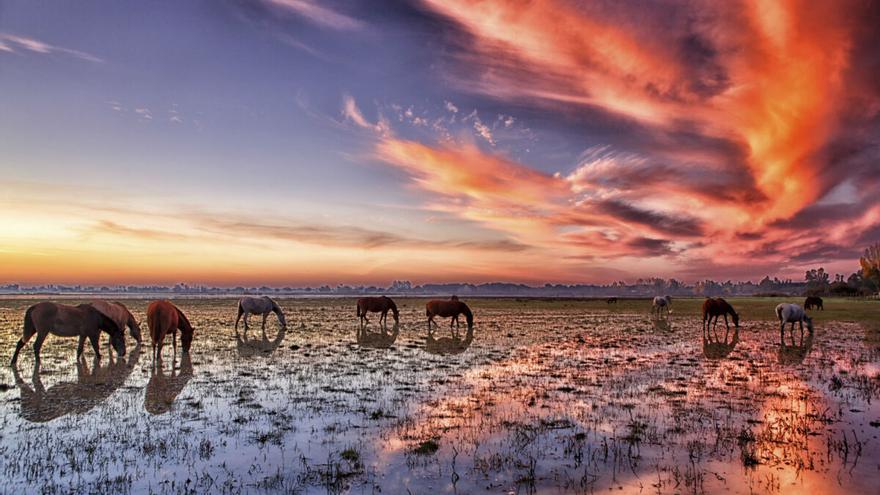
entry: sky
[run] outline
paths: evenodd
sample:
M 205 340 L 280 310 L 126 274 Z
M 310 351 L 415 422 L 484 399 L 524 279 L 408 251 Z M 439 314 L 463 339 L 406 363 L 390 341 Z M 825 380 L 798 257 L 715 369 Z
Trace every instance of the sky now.
M 847 274 L 857 270 L 860 252 L 880 238 L 880 5 L 867 1 L 699 1 L 425 0 L 380 2 L 299 0 L 85 1 L 0 1 L 0 282 L 133 284 L 186 282 L 219 285 L 387 284 L 395 279 L 429 282 L 603 283 L 655 276 L 685 280 L 756 280 L 766 275 L 800 279 L 809 267 Z

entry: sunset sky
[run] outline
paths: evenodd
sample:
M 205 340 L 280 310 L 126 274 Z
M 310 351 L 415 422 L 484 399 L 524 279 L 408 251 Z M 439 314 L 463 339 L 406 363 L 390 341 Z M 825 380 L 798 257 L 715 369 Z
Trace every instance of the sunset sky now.
M 142 2 L 6 0 L 0 8 L 0 283 L 172 283 L 306 285 L 346 283 L 386 285 L 395 278 L 415 281 L 607 282 L 657 276 L 683 279 L 758 279 L 766 274 L 801 279 L 804 269 L 823 266 L 830 272 L 852 273 L 864 248 L 880 238 L 880 3 L 867 1 L 596 2 L 485 0 L 370 1 L 244 0 Z

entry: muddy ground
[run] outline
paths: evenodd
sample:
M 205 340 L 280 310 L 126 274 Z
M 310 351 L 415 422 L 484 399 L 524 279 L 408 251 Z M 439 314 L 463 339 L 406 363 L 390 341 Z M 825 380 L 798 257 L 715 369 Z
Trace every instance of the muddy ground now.
M 874 493 L 880 481 L 880 341 L 872 321 L 880 321 L 880 303 L 860 303 L 848 311 L 842 302 L 818 318 L 814 335 L 786 334 L 786 346 L 780 346 L 778 326 L 769 319 L 778 300 L 739 302 L 749 308 L 739 331 L 703 338 L 695 301 L 676 304 L 669 318 L 653 319 L 646 301 L 626 301 L 616 306 L 590 301 L 472 300 L 477 322 L 470 336 L 463 326 L 457 338 L 444 326 L 427 338 L 423 300 L 401 300 L 401 324 L 382 333 L 373 319 L 368 333 L 359 333 L 352 299 L 279 299 L 290 326 L 285 333 L 271 316 L 264 338 L 254 316 L 247 336 L 234 332 L 235 300 L 228 299 L 176 300 L 197 329 L 191 356 L 172 358 L 169 346 L 159 369 L 151 367 L 149 344 L 138 350 L 130 341 L 127 356 L 116 359 L 102 338 L 103 361 L 95 362 L 87 345 L 84 361 L 75 362 L 76 340 L 48 337 L 39 374 L 35 376 L 31 346 L 24 350 L 16 371 L 6 366 L 20 332 L 24 310 L 33 300 L 0 299 L 0 493 L 277 493 L 597 493 Z M 142 321 L 147 300 L 128 300 L 134 315 Z

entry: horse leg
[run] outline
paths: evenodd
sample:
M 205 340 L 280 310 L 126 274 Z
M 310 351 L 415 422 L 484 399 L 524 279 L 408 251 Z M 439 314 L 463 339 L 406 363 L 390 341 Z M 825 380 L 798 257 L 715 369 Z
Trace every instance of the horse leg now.
M 79 337 L 77 351 L 77 361 L 81 357 L 84 351 L 84 347 L 86 335 L 80 335 Z
M 238 325 L 243 313 L 240 311 L 239 310 L 235 323 L 235 329 L 237 333 L 237 331 Z
M 249 329 L 248 320 L 249 313 L 247 312 L 245 312 L 243 316 L 244 328 L 244 330 L 245 334 L 248 330 Z
M 40 350 L 44 341 L 49 333 L 47 332 L 38 332 L 37 337 L 33 345 L 35 357 L 35 362 L 40 363 Z
M 29 333 L 28 331 L 27 324 L 22 336 L 17 343 L 13 356 L 11 360 L 11 365 L 13 366 L 16 364 L 20 350 L 23 348 L 30 339 L 36 332 L 36 330 L 34 330 Z
M 100 353 L 99 334 L 93 334 L 88 336 L 94 351 L 96 359 L 100 359 L 101 355 Z
M 177 349 L 176 338 L 177 329 L 172 330 L 172 339 L 173 353 L 173 357 L 176 357 L 177 353 Z

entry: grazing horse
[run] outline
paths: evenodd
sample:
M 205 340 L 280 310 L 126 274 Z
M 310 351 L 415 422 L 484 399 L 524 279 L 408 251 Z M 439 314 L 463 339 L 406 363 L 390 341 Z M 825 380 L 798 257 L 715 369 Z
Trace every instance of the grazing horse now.
M 606 299 L 606 303 L 609 304 L 615 304 L 618 302 L 618 298 L 616 297 L 610 297 Z
M 813 309 L 815 308 L 820 310 L 824 310 L 822 298 L 817 296 L 807 296 L 804 302 L 804 309 L 807 310 Z
M 667 316 L 671 311 L 671 307 L 672 297 L 668 296 L 657 296 L 653 298 L 652 309 L 652 316 L 656 310 L 657 317 L 659 317 L 661 311 L 664 307 L 667 311 Z
M 362 326 L 369 321 L 366 314 L 369 312 L 377 312 L 381 313 L 379 320 L 383 325 L 387 324 L 387 315 L 389 310 L 392 312 L 395 323 L 399 323 L 399 312 L 397 307 L 393 300 L 385 295 L 378 297 L 365 297 L 357 300 L 357 315 Z
M 167 300 L 159 300 L 151 303 L 147 309 L 147 319 L 152 345 L 152 357 L 154 361 L 161 358 L 161 350 L 167 333 L 172 333 L 173 352 L 176 356 L 176 335 L 178 328 L 181 332 L 181 341 L 184 354 L 188 354 L 191 346 L 194 330 L 186 316 L 175 306 Z
M 791 333 L 793 339 L 794 329 L 794 324 L 798 322 L 802 336 L 805 321 L 809 332 L 813 334 L 813 328 L 812 319 L 806 314 L 805 310 L 796 304 L 783 303 L 778 305 L 775 309 L 776 314 L 780 322 L 780 336 L 782 345 L 785 345 L 784 340 L 784 328 L 786 323 L 791 323 Z
M 138 323 L 125 305 L 119 302 L 111 302 L 103 300 L 94 300 L 89 304 L 111 319 L 123 330 L 128 327 L 130 335 L 135 339 L 138 344 L 142 343 L 142 337 L 141 330 Z
M 447 317 L 451 317 L 450 328 L 454 325 L 457 332 L 459 325 L 458 315 L 464 314 L 466 318 L 468 329 L 473 328 L 473 315 L 469 307 L 464 303 L 458 300 L 458 296 L 452 296 L 451 300 L 435 300 L 429 301 L 426 305 L 426 315 L 428 319 L 428 329 L 431 330 L 431 324 L 439 326 L 434 320 L 434 316 Z
M 728 302 L 722 298 L 706 298 L 702 306 L 703 326 L 704 334 L 708 332 L 710 324 L 714 330 L 717 325 L 719 316 L 724 316 L 726 328 L 729 332 L 729 324 L 727 314 L 731 315 L 733 321 L 736 328 L 739 328 L 739 316 Z M 714 317 L 714 326 L 712 324 Z
M 45 339 L 49 333 L 64 337 L 79 337 L 77 352 L 77 361 L 83 353 L 85 338 L 89 338 L 97 358 L 100 358 L 99 341 L 99 335 L 102 330 L 110 334 L 110 343 L 120 357 L 125 355 L 125 342 L 122 330 L 115 322 L 90 305 L 86 304 L 72 306 L 47 302 L 41 302 L 30 307 L 26 310 L 22 337 L 18 342 L 12 358 L 11 365 L 15 366 L 20 351 L 33 335 L 38 334 L 33 346 L 36 364 L 40 363 L 40 350 Z
M 275 313 L 279 321 L 283 328 L 287 328 L 286 320 L 282 311 L 276 302 L 267 296 L 260 297 L 244 297 L 239 300 L 238 307 L 238 314 L 236 319 L 235 328 L 237 331 L 239 321 L 244 315 L 244 330 L 246 333 L 249 328 L 248 323 L 248 314 L 260 314 L 262 317 L 262 330 L 265 330 L 266 323 L 269 313 Z

